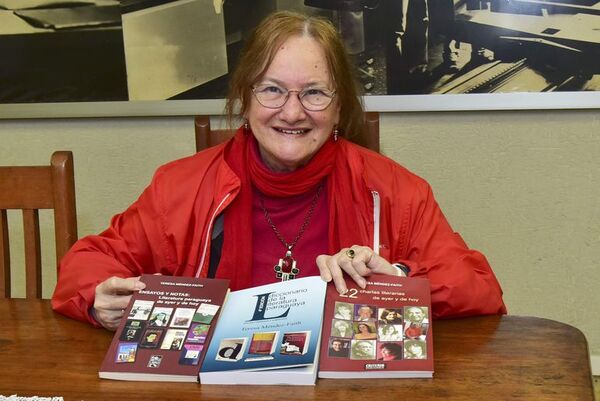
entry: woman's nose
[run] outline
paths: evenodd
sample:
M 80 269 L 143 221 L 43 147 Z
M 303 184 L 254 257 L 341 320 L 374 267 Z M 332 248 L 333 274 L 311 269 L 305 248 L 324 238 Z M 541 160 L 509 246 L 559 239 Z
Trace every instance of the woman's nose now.
M 281 119 L 289 123 L 294 123 L 303 120 L 306 116 L 305 110 L 302 105 L 299 98 L 298 93 L 294 91 L 289 93 L 288 99 L 281 109 L 280 114 Z

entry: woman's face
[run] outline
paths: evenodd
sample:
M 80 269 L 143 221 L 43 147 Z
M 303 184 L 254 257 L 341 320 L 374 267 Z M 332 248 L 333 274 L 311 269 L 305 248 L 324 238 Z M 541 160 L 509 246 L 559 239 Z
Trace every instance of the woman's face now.
M 330 137 L 335 125 L 339 122 L 339 107 L 335 97 L 330 105 L 323 111 L 307 111 L 302 106 L 296 92 L 292 92 L 284 105 L 277 109 L 270 109 L 263 106 L 252 96 L 246 117 L 259 144 L 260 155 L 265 163 L 274 171 L 292 171 L 307 163 Z M 335 90 L 322 47 L 314 39 L 303 36 L 294 36 L 286 40 L 277 51 L 273 60 L 262 79 L 254 85 L 271 84 L 293 91 L 309 88 L 317 88 Z
M 369 329 L 367 325 L 363 324 L 360 324 L 358 327 L 360 332 L 363 333 L 369 333 Z

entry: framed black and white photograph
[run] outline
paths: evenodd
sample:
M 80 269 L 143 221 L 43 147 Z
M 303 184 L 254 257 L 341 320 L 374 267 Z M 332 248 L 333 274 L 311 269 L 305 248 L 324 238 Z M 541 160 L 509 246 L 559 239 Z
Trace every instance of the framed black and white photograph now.
M 388 111 L 576 108 L 599 107 L 600 100 L 600 1 L 588 0 L 154 0 L 0 0 L 0 46 L 3 61 L 0 66 L 0 118 L 157 115 L 221 114 L 227 90 L 229 73 L 234 68 L 245 39 L 262 18 L 276 10 L 290 10 L 329 18 L 338 29 L 355 66 L 367 110 Z

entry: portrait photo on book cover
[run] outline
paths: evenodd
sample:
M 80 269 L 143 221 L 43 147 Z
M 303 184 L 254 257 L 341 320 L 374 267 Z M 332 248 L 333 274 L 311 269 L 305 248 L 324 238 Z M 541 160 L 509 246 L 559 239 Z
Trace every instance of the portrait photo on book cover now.
M 406 340 L 404 343 L 404 359 L 427 359 L 427 350 L 425 341 L 417 340 Z
M 334 319 L 350 320 L 354 320 L 353 319 L 354 304 L 350 303 L 336 301 L 334 309 Z
M 403 313 L 401 308 L 379 308 L 379 312 L 378 323 L 381 324 L 386 324 L 397 325 L 403 323 Z
M 379 342 L 377 352 L 377 360 L 384 361 L 400 360 L 403 359 L 403 346 L 402 342 Z
M 350 340 L 343 338 L 330 338 L 328 348 L 328 356 L 336 358 L 348 358 L 350 355 Z
M 403 332 L 401 324 L 380 324 L 378 327 L 378 340 L 383 341 L 402 341 L 403 337 Z
M 356 339 L 366 339 L 364 340 L 373 339 L 377 339 L 377 330 L 374 321 L 370 321 L 366 322 L 354 322 L 353 325 L 354 334 L 353 338 Z
M 354 335 L 353 323 L 350 321 L 333 319 L 331 325 L 331 335 L 334 337 L 352 338 Z
M 351 340 L 351 359 L 356 360 L 372 360 L 376 359 L 376 340 Z
M 356 304 L 355 307 L 354 320 L 359 321 L 372 321 L 376 319 L 377 315 L 377 307 L 372 305 L 360 304 Z
M 410 306 L 404 308 L 404 315 L 405 319 L 404 328 L 404 338 L 413 340 L 417 339 L 422 340 L 426 339 L 429 326 L 429 311 L 427 307 L 419 306 Z

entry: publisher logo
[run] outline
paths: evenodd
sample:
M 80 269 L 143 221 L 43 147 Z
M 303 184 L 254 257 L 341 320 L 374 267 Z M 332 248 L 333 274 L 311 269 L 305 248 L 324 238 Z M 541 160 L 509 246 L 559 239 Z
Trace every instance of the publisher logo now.
M 385 364 L 381 363 L 368 363 L 370 364 L 365 364 L 365 370 L 381 370 L 385 369 Z

